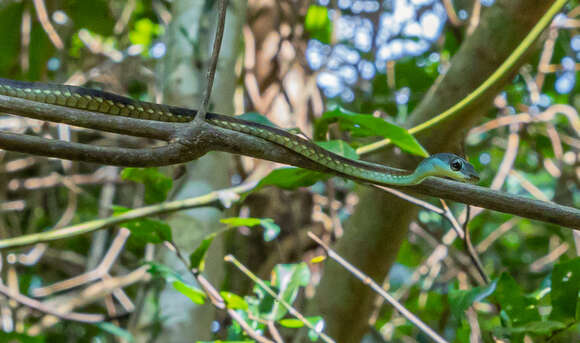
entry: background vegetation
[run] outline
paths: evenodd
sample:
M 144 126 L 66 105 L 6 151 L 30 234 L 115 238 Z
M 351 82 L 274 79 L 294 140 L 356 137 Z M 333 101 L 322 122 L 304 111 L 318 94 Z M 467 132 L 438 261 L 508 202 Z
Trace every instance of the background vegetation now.
M 285 168 L 273 162 L 215 152 L 187 165 L 144 169 L 112 167 L 2 151 L 0 240 L 70 227 L 72 234 L 63 239 L 2 251 L 0 315 L 0 341 L 44 342 L 109 341 L 165 342 L 224 341 L 426 342 L 432 339 L 453 342 L 571 342 L 579 340 L 580 240 L 570 228 L 473 207 L 466 225 L 465 205 L 372 188 L 318 172 Z M 210 109 L 225 114 L 244 114 L 250 120 L 269 120 L 282 128 L 295 128 L 340 153 L 403 168 L 413 168 L 422 150 L 408 141 L 394 139 L 399 127 L 411 128 L 444 111 L 475 89 L 507 58 L 553 2 L 520 0 L 265 1 L 230 1 Z M 129 95 L 137 99 L 199 108 L 218 18 L 218 1 L 106 0 L 0 0 L 0 77 L 81 85 Z M 454 117 L 415 136 L 429 153 L 449 151 L 467 156 L 482 176 L 480 186 L 576 208 L 580 207 L 580 125 L 577 75 L 580 46 L 578 2 L 570 0 L 522 61 L 494 87 Z M 87 144 L 136 148 L 159 145 L 157 140 L 110 133 L 10 115 L 0 117 L 1 130 Z M 461 236 L 468 229 L 482 267 L 479 271 Z M 379 148 L 371 143 L 392 137 L 397 144 Z M 388 292 L 386 299 L 369 286 L 369 279 Z M 348 262 L 370 278 L 361 281 Z M 393 310 L 397 300 L 408 312 Z M 103 230 L 81 235 L 86 228 Z

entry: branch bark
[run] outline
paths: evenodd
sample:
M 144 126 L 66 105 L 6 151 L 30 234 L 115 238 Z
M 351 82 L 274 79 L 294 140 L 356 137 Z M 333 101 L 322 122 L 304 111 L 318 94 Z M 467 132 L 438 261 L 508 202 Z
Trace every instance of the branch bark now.
M 157 122 L 108 115 L 51 105 L 10 97 L 0 96 L 0 110 L 28 117 L 130 135 L 160 139 L 168 141 L 168 145 L 153 148 L 129 149 L 114 147 L 104 147 L 49 139 L 0 131 L 0 148 L 24 153 L 80 161 L 111 165 L 140 167 L 163 166 L 187 162 L 198 158 L 210 151 L 220 151 L 254 157 L 318 171 L 335 173 L 304 157 L 279 145 L 245 134 L 212 126 L 203 122 L 194 124 Z M 580 229 L 580 210 L 551 203 L 526 198 L 486 188 L 440 179 L 432 179 L 412 187 L 400 187 L 401 190 L 438 197 L 480 207 L 564 226 L 575 229 Z M 391 157 L 385 160 L 400 161 L 401 157 Z M 447 150 L 453 149 L 448 145 Z

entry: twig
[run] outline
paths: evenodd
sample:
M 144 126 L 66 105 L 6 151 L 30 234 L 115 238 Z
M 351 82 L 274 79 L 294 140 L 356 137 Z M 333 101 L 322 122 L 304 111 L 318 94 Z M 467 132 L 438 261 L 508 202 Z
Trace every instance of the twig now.
M 241 271 L 253 281 L 257 284 L 265 291 L 284 307 L 288 312 L 294 316 L 299 320 L 304 323 L 305 326 L 314 331 L 319 335 L 322 340 L 328 343 L 335 342 L 335 341 L 323 332 L 316 328 L 298 311 L 294 307 L 288 303 L 277 294 L 269 287 L 259 278 L 255 275 L 247 268 L 242 264 L 232 255 L 228 255 L 224 257 L 225 261 L 233 264 Z
M 206 115 L 208 108 L 214 81 L 217 65 L 219 58 L 219 54 L 221 47 L 225 24 L 225 19 L 229 0 L 219 0 L 219 15 L 215 38 L 214 41 L 213 49 L 207 74 L 207 85 L 204 91 L 201 106 L 192 124 L 196 125 L 200 122 L 205 121 Z
M 239 313 L 233 309 L 227 308 L 225 300 L 221 296 L 218 290 L 197 270 L 192 269 L 189 263 L 185 258 L 178 247 L 174 242 L 166 242 L 166 245 L 175 253 L 178 258 L 187 268 L 211 301 L 214 307 L 220 310 L 225 310 L 233 320 L 235 320 L 250 337 L 261 343 L 275 343 L 275 342 L 264 337 L 250 326 Z
M 64 313 L 55 309 L 54 307 L 46 305 L 34 299 L 25 296 L 20 293 L 16 294 L 3 284 L 0 284 L 0 293 L 9 298 L 12 299 L 21 304 L 28 307 L 41 312 L 47 314 L 66 320 L 84 323 L 98 323 L 105 320 L 105 316 L 98 314 L 74 313 Z
M 490 283 L 490 280 L 488 276 L 485 272 L 482 264 L 475 249 L 472 244 L 470 234 L 468 227 L 470 212 L 470 206 L 466 206 L 466 217 L 465 221 L 463 225 L 463 229 L 465 236 L 463 240 L 465 248 L 468 253 L 468 255 L 478 271 L 480 275 L 483 279 L 486 285 Z
M 240 194 L 251 190 L 257 183 L 251 182 L 235 187 L 213 192 L 197 197 L 139 208 L 122 214 L 118 216 L 90 221 L 56 230 L 38 233 L 0 240 L 0 249 L 12 248 L 44 242 L 74 237 L 135 219 L 192 208 L 214 206 L 224 206 L 221 202 L 224 194 L 230 193 L 235 194 Z
M 369 277 L 345 260 L 315 235 L 309 231 L 308 236 L 323 248 L 329 257 L 338 263 L 353 275 L 359 279 L 364 284 L 368 286 L 386 300 L 403 316 L 419 329 L 427 335 L 434 341 L 440 343 L 447 343 L 447 341 L 438 334 L 402 305 Z
M 43 0 L 33 0 L 38 19 L 49 38 L 53 44 L 58 50 L 61 50 L 65 47 L 62 41 L 49 19 L 44 2 Z

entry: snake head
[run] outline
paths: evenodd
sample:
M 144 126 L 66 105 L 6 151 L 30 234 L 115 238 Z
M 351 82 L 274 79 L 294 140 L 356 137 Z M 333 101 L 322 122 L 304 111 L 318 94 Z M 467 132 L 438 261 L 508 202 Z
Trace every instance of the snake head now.
M 419 168 L 428 171 L 429 176 L 446 177 L 457 181 L 471 183 L 475 183 L 479 182 L 480 178 L 475 168 L 471 164 L 461 157 L 450 153 L 439 153 L 431 156 L 426 159 L 420 164 Z

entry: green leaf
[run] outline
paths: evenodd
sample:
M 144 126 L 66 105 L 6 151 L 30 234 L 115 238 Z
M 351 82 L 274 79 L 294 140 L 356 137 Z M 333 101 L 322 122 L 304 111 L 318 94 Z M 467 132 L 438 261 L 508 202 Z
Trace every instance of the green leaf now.
M 550 315 L 551 319 L 565 322 L 569 322 L 580 319 L 577 315 L 578 307 L 578 300 L 580 288 L 580 256 L 572 260 L 556 264 L 554 267 L 551 278 L 551 289 L 552 311 Z
M 205 257 L 207 252 L 217 234 L 213 233 L 205 237 L 198 247 L 196 249 L 190 256 L 190 268 L 200 270 L 198 271 L 203 271 L 205 266 Z
M 180 274 L 169 267 L 160 263 L 152 262 L 145 263 L 149 266 L 148 273 L 155 277 L 159 277 L 163 279 L 167 282 L 172 283 L 175 281 L 179 281 L 184 282 Z
M 109 322 L 101 322 L 101 323 L 94 324 L 102 330 L 122 339 L 123 340 L 129 342 L 135 342 L 134 338 L 131 334 L 131 333 Z
M 323 137 L 326 133 L 329 123 L 338 122 L 342 130 L 346 130 L 351 132 L 353 136 L 359 136 L 363 137 L 374 136 L 381 136 L 385 138 L 389 138 L 393 144 L 410 153 L 424 157 L 428 156 L 427 152 L 413 136 L 405 129 L 382 119 L 371 115 L 355 113 L 347 110 L 337 105 L 334 109 L 326 112 L 316 124 L 316 139 Z
M 162 202 L 166 200 L 168 193 L 172 187 L 173 184 L 172 179 L 158 171 L 157 168 L 124 168 L 121 175 L 124 180 L 128 180 L 144 184 L 145 188 L 145 202 L 148 204 L 152 204 Z
M 143 245 L 147 243 L 159 244 L 165 241 L 172 241 L 172 234 L 171 227 L 166 223 L 159 220 L 147 218 L 140 218 L 125 222 L 121 225 L 131 231 L 131 240 L 139 245 Z M 130 210 L 129 209 L 115 205 L 114 210 L 114 216 L 118 216 Z
M 308 285 L 310 278 L 310 271 L 308 267 L 304 262 L 299 264 L 277 264 L 273 271 L 272 282 L 272 286 L 278 288 L 278 296 L 283 300 L 289 304 L 293 304 L 298 294 L 299 288 Z M 276 303 L 273 309 L 272 316 L 273 314 L 273 320 L 278 320 L 285 316 L 287 312 L 286 308 L 277 303 Z
M 329 179 L 331 175 L 319 172 L 312 171 L 300 168 L 288 167 L 285 167 L 274 170 L 261 180 L 257 186 L 252 191 L 254 192 L 266 186 L 274 186 L 288 190 L 294 190 L 301 187 L 309 187 L 319 181 Z
M 230 227 L 237 227 L 244 226 L 251 227 L 256 226 L 261 224 L 262 220 L 263 219 L 255 218 L 248 218 L 234 217 L 230 217 L 232 218 L 228 218 L 220 219 L 220 222 L 229 226 Z
M 465 311 L 475 302 L 479 302 L 491 295 L 495 291 L 497 284 L 497 280 L 495 280 L 487 286 L 483 287 L 476 287 L 469 290 L 451 290 L 449 294 L 449 301 L 451 310 L 453 314 L 457 319 L 461 319 L 465 317 Z
M 322 141 L 316 142 L 316 144 L 343 157 L 355 160 L 359 160 L 359 155 L 357 154 L 355 149 L 350 146 L 347 142 L 339 140 L 333 140 L 331 141 Z
M 149 267 L 148 272 L 155 277 L 159 277 L 163 279 L 168 283 L 172 285 L 174 289 L 186 296 L 196 304 L 204 304 L 206 295 L 203 291 L 196 287 L 192 285 L 187 284 L 183 279 L 180 274 L 167 266 L 159 263 L 152 262 L 148 262 Z
M 332 30 L 332 25 L 329 16 L 327 8 L 323 6 L 311 5 L 308 9 L 305 19 L 305 23 L 304 27 L 311 37 L 320 41 L 327 44 L 331 42 L 330 41 Z
M 308 335 L 309 339 L 312 341 L 317 341 L 320 333 L 322 332 L 325 326 L 325 323 L 323 318 L 319 316 L 314 316 L 316 317 L 307 317 L 307 319 L 311 325 L 316 329 L 314 330 L 309 330 Z
M 10 342 L 19 343 L 45 343 L 45 335 L 31 336 L 25 334 L 13 332 L 9 333 L 0 330 L 0 342 L 5 342 L 12 343 Z
M 176 290 L 187 297 L 193 302 L 197 304 L 201 305 L 205 303 L 206 294 L 201 290 L 196 287 L 187 284 L 178 280 L 172 281 L 172 285 L 174 288 Z
M 242 226 L 253 227 L 259 225 L 264 228 L 264 233 L 263 235 L 264 241 L 268 242 L 271 241 L 277 237 L 281 231 L 279 225 L 275 224 L 273 220 L 269 218 L 265 218 L 261 219 L 257 218 L 248 218 L 234 217 L 230 218 L 224 218 L 219 221 L 231 227 L 238 227 Z
M 221 291 L 220 294 L 222 296 L 226 303 L 228 308 L 233 309 L 246 311 L 248 308 L 248 303 L 241 297 L 236 294 L 224 291 Z
M 273 123 L 265 116 L 256 112 L 248 112 L 243 114 L 235 117 L 238 119 L 240 119 L 255 123 L 261 124 L 267 126 L 275 128 L 279 128 Z
M 537 300 L 531 297 L 524 296 L 517 282 L 507 273 L 503 273 L 500 278 L 497 284 L 496 291 L 494 295 L 498 302 L 500 303 L 502 311 L 506 313 L 514 328 L 531 322 L 540 321 L 540 317 L 537 306 Z
M 144 56 L 148 55 L 148 49 L 151 45 L 154 39 L 163 33 L 163 26 L 152 22 L 149 18 L 143 18 L 136 21 L 134 27 L 129 33 L 129 39 L 133 45 L 141 45 L 145 48 L 142 53 Z
M 293 318 L 287 318 L 279 320 L 279 324 L 283 326 L 283 327 L 292 328 L 300 328 L 304 326 L 304 323 L 301 321 L 297 319 Z

